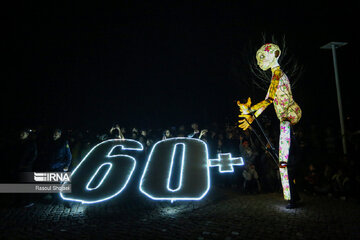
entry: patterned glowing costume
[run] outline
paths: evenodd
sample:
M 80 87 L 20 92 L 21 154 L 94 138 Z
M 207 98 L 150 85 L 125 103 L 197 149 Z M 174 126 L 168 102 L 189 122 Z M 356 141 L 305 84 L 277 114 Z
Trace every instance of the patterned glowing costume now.
M 258 66 L 265 71 L 271 68 L 272 74 L 272 80 L 265 99 L 256 105 L 251 106 L 251 98 L 248 99 L 247 103 L 243 104 L 238 101 L 237 103 L 240 108 L 241 114 L 239 117 L 246 119 L 239 120 L 240 124 L 239 127 L 246 130 L 254 120 L 254 117 L 258 117 L 271 103 L 274 103 L 275 111 L 280 122 L 279 160 L 281 180 L 283 188 L 284 198 L 286 200 L 290 200 L 290 190 L 288 176 L 287 164 L 289 155 L 290 143 L 290 126 L 295 124 L 301 119 L 301 109 L 293 99 L 289 80 L 285 73 L 281 70 L 277 60 L 281 53 L 280 49 L 277 45 L 269 43 L 262 46 L 257 52 L 256 57 Z

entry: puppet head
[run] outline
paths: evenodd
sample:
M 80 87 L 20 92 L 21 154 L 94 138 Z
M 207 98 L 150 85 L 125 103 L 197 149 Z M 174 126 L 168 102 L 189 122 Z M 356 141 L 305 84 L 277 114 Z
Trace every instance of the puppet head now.
M 258 66 L 264 71 L 268 70 L 269 68 L 273 68 L 279 66 L 278 62 L 278 58 L 280 57 L 281 52 L 280 48 L 276 45 L 271 43 L 268 43 L 264 45 L 257 51 L 256 56 Z

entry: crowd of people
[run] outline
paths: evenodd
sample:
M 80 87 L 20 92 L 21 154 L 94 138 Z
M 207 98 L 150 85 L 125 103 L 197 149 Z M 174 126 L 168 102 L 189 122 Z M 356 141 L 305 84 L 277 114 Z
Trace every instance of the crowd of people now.
M 235 126 L 218 126 L 214 123 L 208 128 L 200 128 L 197 123 L 193 123 L 189 126 L 182 125 L 178 127 L 172 127 L 165 129 L 152 129 L 126 128 L 117 124 L 102 132 L 54 129 L 50 131 L 45 129 L 26 129 L 21 131 L 16 140 L 10 143 L 11 146 L 5 161 L 6 168 L 10 169 L 8 176 L 3 176 L 2 182 L 12 180 L 15 172 L 53 171 L 51 172 L 71 171 L 97 143 L 113 138 L 126 139 L 133 139 L 141 142 L 144 147 L 144 156 L 147 156 L 154 144 L 161 140 L 174 137 L 188 137 L 201 139 L 207 143 L 209 158 L 217 158 L 217 153 L 230 153 L 234 156 L 242 156 L 246 165 L 242 167 L 236 167 L 234 174 L 220 174 L 217 169 L 212 168 L 211 184 L 215 186 L 235 188 L 244 193 L 282 192 L 278 163 L 274 153 L 271 149 L 271 145 L 277 146 L 277 129 L 265 121 L 264 128 L 268 141 L 254 129 L 243 131 Z M 351 156 L 339 158 L 333 156 L 343 156 L 338 153 L 336 138 L 326 129 L 327 134 L 323 144 L 315 143 L 320 140 L 310 134 L 308 139 L 300 128 L 293 131 L 292 142 L 292 148 L 290 152 L 289 168 L 297 169 L 294 173 L 298 188 L 309 194 L 322 194 L 342 198 L 354 197 L 358 198 L 360 182 L 359 165 Z
M 350 197 L 354 197 L 358 198 L 360 191 L 360 175 L 358 171 L 358 164 L 352 159 L 343 158 L 342 161 L 327 163 L 322 167 L 317 165 L 318 164 L 310 163 L 308 166 L 308 170 L 305 175 L 304 180 L 304 191 L 309 194 L 318 195 L 318 194 L 332 196 L 345 200 Z

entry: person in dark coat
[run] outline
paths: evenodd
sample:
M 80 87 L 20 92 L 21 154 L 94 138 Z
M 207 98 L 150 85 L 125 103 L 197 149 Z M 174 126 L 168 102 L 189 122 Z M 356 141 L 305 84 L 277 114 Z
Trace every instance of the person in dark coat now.
M 71 164 L 72 156 L 69 145 L 68 141 L 63 137 L 62 138 L 62 133 L 60 129 L 55 129 L 53 133 L 52 139 L 49 143 L 47 151 L 45 158 L 46 164 L 45 164 L 47 171 L 54 172 L 67 172 Z M 58 203 L 62 202 L 68 208 L 70 207 L 70 203 L 66 201 L 64 203 L 56 192 L 55 194 L 48 194 L 44 196 L 44 200 L 49 201 L 54 200 Z
M 18 143 L 16 147 L 16 152 L 15 154 L 17 155 L 16 159 L 18 164 L 17 168 L 19 172 L 32 172 L 33 170 L 33 165 L 37 157 L 37 145 L 35 141 L 31 138 L 30 134 L 31 130 L 22 130 L 20 134 L 20 138 Z
M 37 146 L 36 142 L 31 134 L 31 130 L 27 129 L 20 132 L 18 143 L 15 145 L 14 154 L 17 166 L 13 169 L 19 174 L 14 174 L 14 176 L 18 175 L 18 178 L 22 172 L 32 172 L 34 165 L 36 158 L 37 160 L 38 153 Z M 35 197 L 33 194 L 17 194 L 15 201 L 17 202 L 15 203 L 27 208 L 33 206 Z
M 200 134 L 199 127 L 197 123 L 193 123 L 192 122 L 191 127 L 193 130 L 193 132 L 189 134 L 188 133 L 188 137 L 193 138 L 199 138 Z
M 72 156 L 70 149 L 69 144 L 67 140 L 61 137 L 62 133 L 60 129 L 56 129 L 53 134 L 53 140 L 50 142 L 49 147 L 48 160 L 49 166 L 49 170 L 53 172 L 59 172 L 68 171 L 70 164 L 71 164 Z

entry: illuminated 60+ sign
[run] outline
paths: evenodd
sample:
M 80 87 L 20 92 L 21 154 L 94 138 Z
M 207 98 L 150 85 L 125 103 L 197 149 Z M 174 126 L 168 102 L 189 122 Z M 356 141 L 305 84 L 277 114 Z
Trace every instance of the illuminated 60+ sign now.
M 148 197 L 155 200 L 200 200 L 206 195 L 210 188 L 210 178 L 209 167 L 218 167 L 221 173 L 234 171 L 233 165 L 244 165 L 242 157 L 232 158 L 230 153 L 219 154 L 217 159 L 208 159 L 208 152 L 206 143 L 202 140 L 190 138 L 172 138 L 157 142 L 153 147 L 149 156 L 141 178 L 139 188 L 142 193 Z M 71 177 L 72 193 L 59 193 L 64 200 L 76 201 L 89 204 L 104 201 L 112 198 L 121 193 L 127 186 L 136 167 L 136 161 L 135 157 L 128 154 L 117 154 L 115 149 L 120 148 L 122 153 L 124 152 L 128 153 L 142 151 L 143 147 L 141 143 L 137 141 L 127 139 L 125 140 L 113 139 L 102 142 L 94 147 L 84 158 L 74 170 Z M 176 156 L 180 156 L 180 163 L 175 165 Z M 178 165 L 181 169 L 176 169 Z

